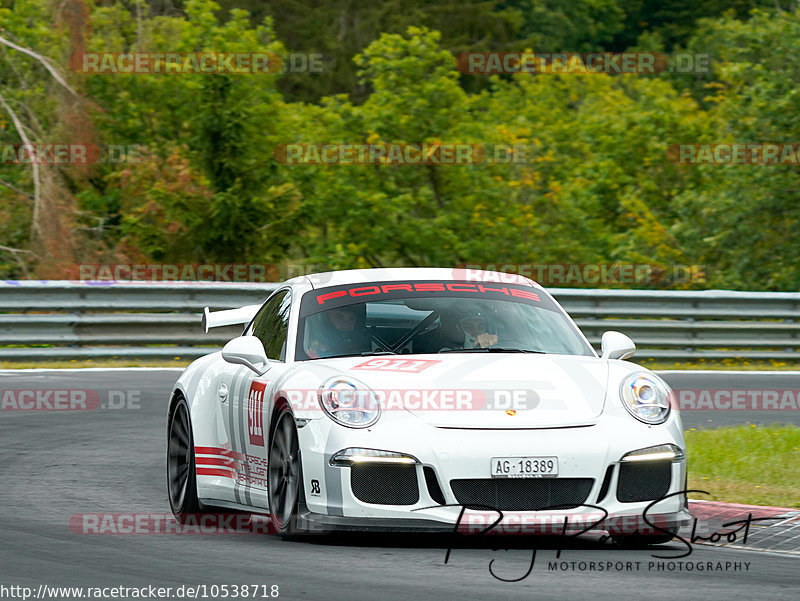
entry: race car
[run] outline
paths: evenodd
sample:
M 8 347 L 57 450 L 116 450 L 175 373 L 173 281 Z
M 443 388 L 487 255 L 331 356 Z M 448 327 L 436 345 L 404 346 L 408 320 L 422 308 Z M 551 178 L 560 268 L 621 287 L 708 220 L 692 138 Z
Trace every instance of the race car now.
M 297 277 L 280 284 L 262 304 L 203 314 L 205 328 L 243 324 L 245 331 L 218 351 L 192 362 L 175 384 L 168 407 L 167 489 L 171 508 L 179 520 L 196 513 L 231 510 L 269 515 L 276 532 L 284 536 L 344 530 L 453 531 L 479 525 L 481 531 L 551 533 L 554 524 L 563 532 L 595 528 L 622 545 L 666 543 L 690 518 L 685 494 L 686 454 L 680 417 L 669 386 L 654 373 L 624 360 L 635 353 L 634 342 L 619 332 L 604 333 L 599 356 L 567 313 L 543 287 L 525 277 L 488 271 L 432 268 L 389 268 L 329 272 Z

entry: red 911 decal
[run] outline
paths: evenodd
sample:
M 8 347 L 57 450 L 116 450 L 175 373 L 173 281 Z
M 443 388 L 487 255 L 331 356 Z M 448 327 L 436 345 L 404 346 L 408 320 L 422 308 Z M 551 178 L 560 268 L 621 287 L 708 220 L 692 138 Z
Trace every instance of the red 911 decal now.
M 372 359 L 355 366 L 351 369 L 375 370 L 380 371 L 394 371 L 412 373 L 418 373 L 432 366 L 441 362 L 436 360 L 408 360 L 386 359 Z
M 264 446 L 263 415 L 263 400 L 266 386 L 266 382 L 253 381 L 250 388 L 248 399 L 248 428 L 250 444 L 256 446 Z

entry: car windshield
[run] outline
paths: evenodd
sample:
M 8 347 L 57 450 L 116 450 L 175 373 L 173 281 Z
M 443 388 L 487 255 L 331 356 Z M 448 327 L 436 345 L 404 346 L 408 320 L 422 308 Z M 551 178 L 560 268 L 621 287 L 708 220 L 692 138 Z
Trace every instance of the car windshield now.
M 422 354 L 452 352 L 522 352 L 579 355 L 594 355 L 571 320 L 562 313 L 548 295 L 531 286 L 456 282 L 375 282 L 316 289 L 304 295 L 301 305 L 296 360 L 378 354 Z

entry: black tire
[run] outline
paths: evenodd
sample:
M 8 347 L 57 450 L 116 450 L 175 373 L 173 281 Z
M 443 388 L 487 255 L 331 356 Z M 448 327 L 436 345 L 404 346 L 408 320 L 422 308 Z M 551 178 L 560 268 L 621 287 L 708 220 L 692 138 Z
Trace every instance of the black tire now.
M 167 490 L 171 509 L 177 520 L 181 523 L 185 523 L 189 514 L 198 514 L 201 510 L 197 495 L 197 490 L 194 447 L 188 405 L 184 397 L 178 397 L 170 413 L 168 424 L 167 466 Z
M 611 538 L 614 543 L 621 547 L 631 549 L 638 549 L 647 547 L 653 545 L 663 544 L 672 540 L 677 533 L 677 529 L 675 533 L 667 534 L 643 535 L 634 534 L 626 535 L 619 534 L 617 535 L 612 534 Z
M 304 505 L 304 491 L 297 431 L 291 411 L 285 407 L 279 411 L 275 420 L 270 441 L 270 449 L 268 459 L 268 495 L 271 520 L 277 534 L 285 538 L 299 534 L 298 519 L 299 508 Z

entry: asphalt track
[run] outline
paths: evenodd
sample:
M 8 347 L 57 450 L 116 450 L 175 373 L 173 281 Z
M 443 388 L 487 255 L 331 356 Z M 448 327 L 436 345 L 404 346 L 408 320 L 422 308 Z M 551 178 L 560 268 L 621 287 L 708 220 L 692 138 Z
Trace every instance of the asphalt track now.
M 800 389 L 800 374 L 796 372 L 771 372 L 675 371 L 659 372 L 676 392 L 683 390 L 691 391 L 708 390 L 749 391 L 793 391 L 795 400 Z M 766 425 L 776 423 L 784 423 L 800 425 L 800 410 L 723 410 L 685 410 L 681 411 L 684 428 L 712 428 L 745 424 Z
M 537 538 L 537 560 L 529 577 L 517 583 L 502 582 L 489 574 L 490 561 L 497 575 L 511 580 L 526 573 L 532 552 L 521 547 L 532 543 L 519 537 L 461 537 L 456 541 L 448 564 L 443 563 L 449 538 L 432 536 L 362 535 L 328 537 L 307 542 L 289 542 L 269 535 L 89 535 L 74 533 L 69 526 L 71 516 L 83 513 L 169 513 L 164 474 L 166 398 L 178 371 L 101 371 L 0 372 L 0 389 L 88 389 L 98 391 L 102 406 L 92 411 L 0 411 L 0 447 L 3 478 L 0 487 L 0 597 L 10 597 L 10 586 L 170 586 L 252 584 L 279 585 L 279 599 L 376 600 L 613 599 L 617 601 L 648 599 L 796 599 L 800 585 L 800 561 L 797 557 L 759 552 L 695 546 L 691 556 L 673 561 L 652 558 L 653 553 L 668 556 L 685 552 L 682 543 L 664 544 L 658 551 L 624 550 L 590 539 L 566 541 L 559 562 L 567 562 L 567 570 L 551 570 L 548 564 L 556 559 L 556 541 Z M 797 388 L 797 375 L 666 374 L 674 387 Z M 685 428 L 743 423 L 798 422 L 798 412 L 693 412 L 684 412 Z M 630 562 L 631 570 L 591 571 L 587 562 Z M 115 395 L 117 409 L 107 405 L 108 390 L 123 392 Z M 708 562 L 722 571 L 698 571 L 698 565 L 708 568 Z

